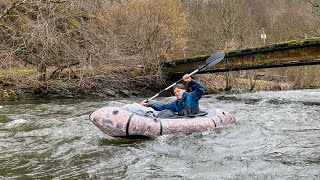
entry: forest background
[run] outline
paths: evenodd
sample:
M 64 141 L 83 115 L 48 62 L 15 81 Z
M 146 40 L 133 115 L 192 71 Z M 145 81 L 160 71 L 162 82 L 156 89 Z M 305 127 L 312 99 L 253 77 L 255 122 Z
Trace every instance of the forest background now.
M 320 37 L 320 0 L 0 0 L 0 100 L 24 99 L 30 96 L 45 97 L 75 97 L 87 95 L 114 97 L 123 96 L 143 96 L 167 85 L 163 64 L 168 61 L 201 55 L 207 55 L 220 51 L 228 51 L 265 45 L 260 36 L 263 28 L 267 35 L 266 44 L 273 44 L 293 40 Z M 256 83 L 252 81 L 252 77 L 263 74 L 270 74 L 279 76 L 282 82 L 287 84 L 287 88 L 315 88 L 320 87 L 320 83 L 317 77 L 319 66 L 296 67 L 222 73 L 209 76 L 198 76 L 210 85 L 210 79 L 220 83 L 216 88 L 239 91 L 253 90 Z M 286 88 L 278 84 L 274 86 L 265 88 Z M 240 83 L 239 78 L 249 80 L 244 83 Z M 222 80 L 227 76 L 227 81 Z

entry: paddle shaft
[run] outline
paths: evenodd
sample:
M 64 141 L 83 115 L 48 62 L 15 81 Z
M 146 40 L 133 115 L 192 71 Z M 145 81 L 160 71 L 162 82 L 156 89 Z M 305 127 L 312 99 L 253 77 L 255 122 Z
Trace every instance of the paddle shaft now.
M 222 60 L 224 59 L 225 55 L 225 54 L 221 52 L 222 53 L 217 53 L 211 56 L 206 60 L 206 64 L 195 70 L 189 74 L 187 75 L 191 76 L 196 73 L 203 69 L 208 68 L 206 67 L 210 67 L 218 63 Z M 174 86 L 178 83 L 184 79 L 181 79 L 176 82 L 172 84 L 158 93 L 152 97 L 144 101 L 146 102 L 146 103 L 150 101 L 158 96 L 163 92 L 169 89 Z
M 159 96 L 161 93 L 168 90 L 174 86 L 178 83 L 182 81 L 183 80 L 182 78 L 180 79 L 166 88 L 161 91 L 147 100 L 146 102 L 148 102 Z M 198 69 L 195 70 L 189 74 L 187 75 L 191 76 L 196 73 L 202 69 L 203 69 L 209 64 L 207 64 L 203 66 Z

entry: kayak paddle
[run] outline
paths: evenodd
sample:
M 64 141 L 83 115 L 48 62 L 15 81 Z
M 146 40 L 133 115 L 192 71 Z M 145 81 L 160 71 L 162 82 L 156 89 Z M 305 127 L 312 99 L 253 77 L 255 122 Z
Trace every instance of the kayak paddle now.
M 223 60 L 225 56 L 226 55 L 222 52 L 220 52 L 215 54 L 214 54 L 209 57 L 205 62 L 205 65 L 204 65 L 199 68 L 195 70 L 189 74 L 187 75 L 191 76 L 196 73 L 207 68 L 211 67 L 216 64 Z M 178 83 L 182 81 L 183 80 L 181 77 L 181 79 L 172 84 L 166 88 L 162 90 L 158 93 L 145 101 L 146 102 L 148 102 L 160 95 L 163 92 L 169 89 L 174 86 Z

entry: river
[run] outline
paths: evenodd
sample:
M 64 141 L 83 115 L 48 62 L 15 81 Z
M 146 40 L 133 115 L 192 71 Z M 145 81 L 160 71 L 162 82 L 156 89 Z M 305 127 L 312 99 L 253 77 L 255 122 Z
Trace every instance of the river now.
M 320 90 L 294 90 L 292 91 L 278 91 L 217 95 L 207 95 L 200 101 L 203 109 L 211 107 L 221 108 L 233 114 L 237 120 L 237 124 L 227 125 L 222 128 L 189 135 L 165 135 L 153 140 L 139 140 L 117 139 L 108 137 L 90 122 L 88 117 L 91 112 L 103 106 L 122 106 L 129 103 L 142 101 L 142 99 L 102 100 L 87 101 L 79 100 L 64 100 L 48 102 L 14 102 L 0 103 L 0 179 L 164 179 L 307 179 L 320 179 Z M 174 97 L 157 98 L 155 102 L 161 103 L 171 101 Z

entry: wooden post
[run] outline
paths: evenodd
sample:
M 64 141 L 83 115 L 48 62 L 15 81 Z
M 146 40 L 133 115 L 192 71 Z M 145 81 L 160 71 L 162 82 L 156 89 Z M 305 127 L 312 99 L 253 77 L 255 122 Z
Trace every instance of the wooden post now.
M 266 36 L 264 28 L 262 28 L 261 39 L 263 39 L 263 43 L 265 46 L 266 42 Z

